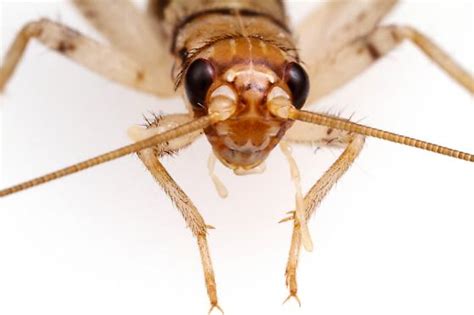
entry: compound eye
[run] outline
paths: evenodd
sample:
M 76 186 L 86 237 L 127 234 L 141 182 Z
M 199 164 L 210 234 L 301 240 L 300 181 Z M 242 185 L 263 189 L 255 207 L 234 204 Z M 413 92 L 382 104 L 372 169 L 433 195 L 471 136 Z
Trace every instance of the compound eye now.
M 215 71 L 213 66 L 208 60 L 202 59 L 198 59 L 194 61 L 189 66 L 185 76 L 185 90 L 187 97 L 191 104 L 195 107 L 205 108 L 205 102 L 207 93 L 210 87 L 214 80 L 215 75 Z
M 287 65 L 285 69 L 283 78 L 291 92 L 292 96 L 292 103 L 296 108 L 301 109 L 306 101 L 309 91 L 309 78 L 307 74 L 303 68 L 297 63 L 292 62 Z

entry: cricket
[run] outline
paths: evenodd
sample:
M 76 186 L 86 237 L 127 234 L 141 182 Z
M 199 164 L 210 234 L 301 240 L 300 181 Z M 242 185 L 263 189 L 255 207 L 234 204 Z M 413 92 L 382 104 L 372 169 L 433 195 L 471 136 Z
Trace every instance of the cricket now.
M 197 157 L 207 161 L 209 177 L 215 191 L 223 199 L 230 193 L 215 168 L 223 166 L 238 176 L 249 176 L 271 171 L 265 164 L 268 157 L 278 151 L 285 159 L 293 190 L 287 192 L 294 208 L 282 212 L 280 223 L 292 225 L 282 284 L 287 286 L 287 296 L 281 302 L 292 300 L 300 306 L 298 279 L 305 276 L 297 271 L 302 252 L 312 252 L 316 247 L 312 229 L 308 224 L 327 195 L 356 162 L 369 138 L 390 142 L 395 146 L 407 146 L 449 157 L 454 163 L 463 160 L 466 168 L 473 168 L 474 154 L 368 124 L 330 112 L 319 112 L 310 106 L 347 84 L 407 42 L 460 87 L 458 93 L 474 95 L 474 76 L 460 65 L 433 38 L 408 25 L 387 24 L 382 21 L 397 5 L 397 0 L 337 1 L 324 2 L 295 26 L 289 18 L 286 7 L 292 4 L 281 0 L 200 0 L 192 1 L 170 0 L 149 0 L 145 12 L 128 0 L 70 0 L 77 10 L 107 41 L 101 42 L 68 26 L 67 22 L 42 18 L 23 25 L 1 61 L 0 76 L 0 91 L 5 93 L 32 40 L 84 69 L 124 87 L 162 99 L 181 97 L 186 112 L 144 115 L 143 126 L 133 125 L 127 131 L 130 143 L 79 162 L 72 160 L 70 166 L 0 189 L 0 197 L 21 198 L 21 192 L 78 173 L 126 156 L 135 155 L 160 188 L 170 199 L 195 240 L 209 303 L 209 314 L 227 309 L 221 301 L 219 273 L 214 263 L 212 247 L 208 243 L 217 227 L 210 223 L 161 161 L 173 155 L 179 161 L 179 155 L 200 139 L 206 139 L 212 151 L 210 155 Z M 293 146 L 301 146 L 335 150 L 337 158 L 306 192 L 302 187 L 301 178 L 303 173 L 294 154 Z M 451 183 L 441 183 L 449 190 Z

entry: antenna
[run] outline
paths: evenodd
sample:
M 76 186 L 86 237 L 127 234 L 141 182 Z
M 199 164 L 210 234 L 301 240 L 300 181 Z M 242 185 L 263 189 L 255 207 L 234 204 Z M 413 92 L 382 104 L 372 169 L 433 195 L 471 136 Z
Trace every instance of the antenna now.
M 471 162 L 474 162 L 474 155 L 427 142 L 374 128 L 348 121 L 348 120 L 324 114 L 320 114 L 291 108 L 288 114 L 289 118 L 341 130 L 366 136 L 377 138 L 404 145 L 418 148 L 424 150 Z
M 144 140 L 125 146 L 84 161 L 31 180 L 19 184 L 2 190 L 0 190 L 0 197 L 4 197 L 51 181 L 63 177 L 67 176 L 121 157 L 130 154 L 138 152 L 142 150 L 170 140 L 207 127 L 217 119 L 218 115 L 212 114 L 194 120 L 170 130 L 153 136 Z

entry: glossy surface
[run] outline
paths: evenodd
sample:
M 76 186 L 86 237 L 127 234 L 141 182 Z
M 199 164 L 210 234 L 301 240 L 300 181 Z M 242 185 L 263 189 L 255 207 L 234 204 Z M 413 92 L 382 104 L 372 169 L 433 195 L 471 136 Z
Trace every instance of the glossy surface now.
M 207 158 L 211 149 L 205 138 L 175 157 L 164 159 L 165 165 L 215 228 L 209 235 L 224 310 L 229 314 L 313 315 L 318 314 L 473 314 L 472 286 L 474 282 L 472 182 L 474 169 L 467 163 L 371 139 L 360 158 L 324 202 L 309 225 L 315 242 L 315 252 L 301 257 L 300 286 L 302 309 L 294 303 L 280 305 L 287 294 L 283 277 L 291 226 L 276 223 L 294 203 L 287 162 L 276 149 L 267 160 L 267 171 L 259 176 L 238 177 L 218 164 L 217 172 L 230 191 L 229 199 L 220 200 L 207 174 Z M 195 243 L 179 215 L 136 157 L 129 157 L 0 201 L 0 285 L 2 314 L 145 314 L 205 314 L 208 306 Z M 118 86 L 94 75 L 33 43 L 5 96 L 0 97 L 2 112 L 2 171 L 0 181 L 6 186 L 130 142 L 125 132 L 130 125 L 143 123 L 142 115 L 149 111 L 171 113 L 184 110 L 182 100 L 160 100 Z M 347 86 L 316 104 L 312 109 L 337 112 L 365 123 L 474 152 L 472 121 L 474 108 L 472 99 L 412 46 L 405 44 Z M 468 69 L 473 69 L 472 2 L 450 2 L 403 2 L 384 23 L 412 24 L 427 33 Z M 24 22 L 44 16 L 60 20 L 86 33 L 100 38 L 68 5 L 46 4 L 2 4 L 2 45 L 7 45 Z M 295 147 L 294 152 L 302 173 L 304 190 L 308 188 L 340 151 Z M 300 17 L 311 10 L 308 4 L 290 4 L 290 16 Z

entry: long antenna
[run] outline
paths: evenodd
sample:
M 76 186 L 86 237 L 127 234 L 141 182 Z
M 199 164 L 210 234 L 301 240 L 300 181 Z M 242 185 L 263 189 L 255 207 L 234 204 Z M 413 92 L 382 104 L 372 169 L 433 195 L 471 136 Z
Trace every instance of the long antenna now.
M 0 197 L 4 197 L 51 181 L 104 163 L 121 157 L 130 154 L 138 152 L 142 150 L 184 135 L 207 127 L 216 119 L 216 115 L 207 115 L 182 125 L 170 130 L 143 140 L 120 148 L 81 162 L 59 170 L 31 180 L 22 183 L 2 190 L 0 190 Z
M 329 127 L 336 129 L 389 141 L 396 143 L 418 148 L 428 151 L 471 162 L 474 162 L 474 155 L 431 143 L 374 128 L 351 122 L 347 120 L 333 116 L 300 110 L 287 106 L 286 100 L 279 104 L 276 102 L 270 106 L 273 113 L 279 117 L 292 119 Z M 142 150 L 184 135 L 207 127 L 215 121 L 218 115 L 211 114 L 192 121 L 170 130 L 141 141 L 120 148 L 62 169 L 2 190 L 0 190 L 0 197 L 4 197 L 51 181 L 92 167 Z
M 381 139 L 409 146 L 459 159 L 465 160 L 470 162 L 474 162 L 474 155 L 445 147 L 427 142 L 378 129 L 354 123 L 344 119 L 328 115 L 305 111 L 291 108 L 288 114 L 289 118 L 341 130 L 362 135 Z

